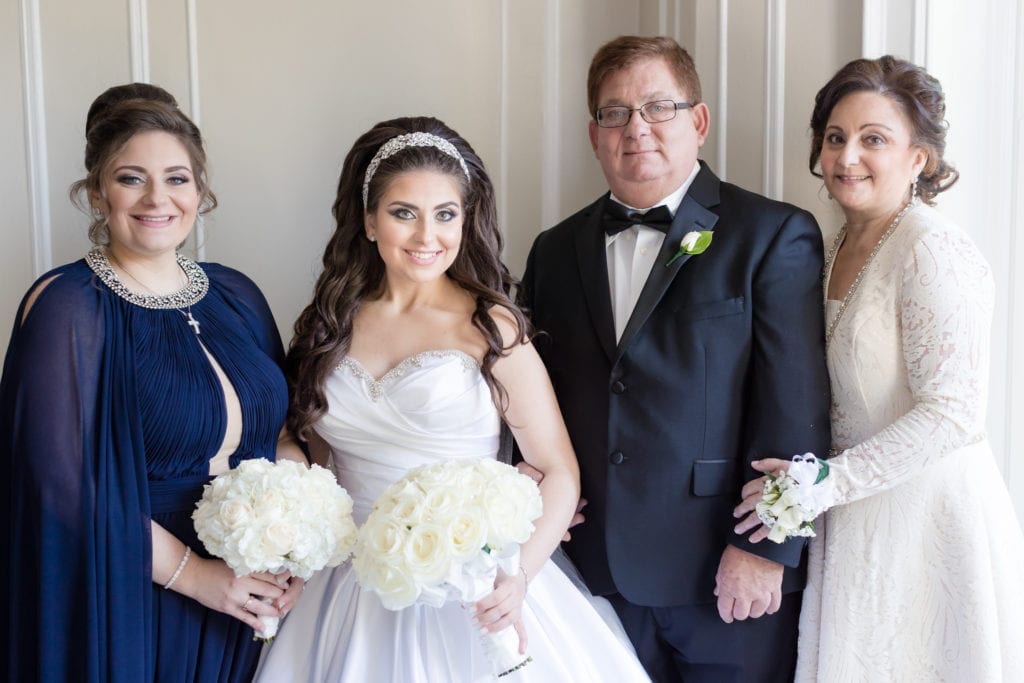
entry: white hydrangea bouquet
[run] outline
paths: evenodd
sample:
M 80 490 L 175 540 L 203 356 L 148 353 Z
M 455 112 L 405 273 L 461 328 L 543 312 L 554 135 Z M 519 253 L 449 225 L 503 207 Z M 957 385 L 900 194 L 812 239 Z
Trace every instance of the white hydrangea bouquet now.
M 536 483 L 510 466 L 491 459 L 450 460 L 413 469 L 379 496 L 368 519 L 361 528 L 352 566 L 362 586 L 377 593 L 386 609 L 399 610 L 417 603 L 438 607 L 450 600 L 473 603 L 492 592 L 498 568 L 511 576 L 519 572 L 519 546 L 532 536 L 534 520 L 542 514 L 542 502 Z M 482 639 L 498 677 L 525 666 L 531 659 L 518 653 L 518 637 L 512 626 Z
M 832 481 L 828 479 L 829 465 L 810 453 L 793 457 L 787 470 L 777 475 L 769 474 L 765 482 L 761 501 L 756 504 L 755 511 L 762 523 L 770 529 L 767 539 L 780 544 L 792 536 L 815 536 L 814 520 L 834 502 L 834 492 Z
M 242 462 L 237 468 L 218 476 L 205 486 L 203 495 L 192 515 L 197 535 L 209 553 L 224 560 L 238 576 L 265 571 L 277 573 L 287 570 L 294 576 L 309 579 L 316 571 L 341 564 L 348 558 L 356 543 L 357 531 L 352 515 L 352 500 L 329 471 L 316 465 L 309 468 L 298 462 L 284 459 L 275 463 L 265 459 L 250 459 Z M 276 635 L 279 621 L 277 617 L 260 616 L 265 628 L 256 635 L 267 641 Z

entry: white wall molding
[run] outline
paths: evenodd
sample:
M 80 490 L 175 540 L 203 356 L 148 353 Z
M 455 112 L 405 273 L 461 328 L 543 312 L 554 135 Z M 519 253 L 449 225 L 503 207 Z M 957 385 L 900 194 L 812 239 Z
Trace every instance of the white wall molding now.
M 919 66 L 928 64 L 927 44 L 929 5 L 929 0 L 913 0 L 911 50 L 911 61 Z
M 509 153 L 508 109 L 511 100 L 509 89 L 509 38 L 508 34 L 509 14 L 509 0 L 501 0 L 499 19 L 500 50 L 499 57 L 499 86 L 498 159 L 498 185 L 495 189 L 498 218 L 498 223 L 505 233 L 505 249 L 507 253 L 509 223 L 508 218 L 509 170 L 510 172 Z
M 1013 129 L 1012 134 L 1012 164 L 1009 181 L 1010 193 L 1010 226 L 1008 230 L 1008 249 L 1011 265 L 1006 285 L 1009 322 L 1007 331 L 1006 390 L 1005 394 L 1006 414 L 1011 417 L 1005 421 L 1003 439 L 1006 446 L 1003 463 L 1003 471 L 1016 504 L 1019 517 L 1024 520 L 1024 465 L 1021 460 L 1024 449 L 1024 430 L 1012 416 L 1024 416 L 1024 363 L 1016 352 L 1024 346 L 1024 270 L 1021 265 L 1024 261 L 1024 241 L 1019 234 L 1024 227 L 1024 194 L 1019 189 L 1024 186 L 1024 8 L 1018 3 L 1016 11 L 1015 47 L 1016 45 Z
M 150 82 L 150 65 L 149 32 L 147 5 L 147 0 L 128 0 L 130 67 L 130 77 L 133 82 Z
M 188 62 L 189 107 L 190 117 L 197 126 L 201 126 L 200 119 L 199 57 L 198 48 L 198 25 L 196 0 L 186 0 L 186 31 Z M 193 235 L 197 260 L 206 260 L 206 248 L 205 229 L 203 216 L 197 214 Z
M 543 143 L 541 174 L 542 179 L 541 198 L 541 225 L 554 225 L 560 217 L 562 132 L 561 127 L 561 54 L 562 50 L 561 29 L 561 0 L 546 0 L 544 6 L 544 54 Z
M 20 5 L 21 13 L 22 73 L 23 86 L 27 176 L 29 193 L 29 212 L 32 236 L 32 249 L 34 273 L 38 277 L 52 268 L 52 225 L 49 200 L 48 164 L 43 73 L 41 24 L 38 0 L 22 0 Z
M 729 70 L 728 70 L 729 0 L 718 0 L 717 31 L 718 53 L 718 62 L 717 83 L 718 101 L 716 105 L 717 118 L 716 131 L 716 147 L 717 155 L 716 172 L 722 180 L 727 180 L 728 96 Z
M 863 0 L 862 33 L 862 56 L 869 58 L 881 56 L 887 52 L 886 46 L 887 42 L 889 9 L 887 0 Z
M 784 134 L 785 100 L 786 0 L 767 0 L 765 28 L 765 77 L 763 180 L 763 195 L 773 199 L 782 199 L 784 183 Z

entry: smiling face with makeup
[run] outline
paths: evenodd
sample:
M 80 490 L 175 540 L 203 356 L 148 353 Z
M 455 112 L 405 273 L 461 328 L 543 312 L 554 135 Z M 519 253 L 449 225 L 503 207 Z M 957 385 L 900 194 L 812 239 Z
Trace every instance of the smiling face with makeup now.
M 845 96 L 832 108 L 824 133 L 820 162 L 825 187 L 842 208 L 849 224 L 861 224 L 876 220 L 887 220 L 909 200 L 911 184 L 925 166 L 929 156 L 923 148 L 914 144 L 909 120 L 893 99 L 872 91 L 859 91 Z
M 461 244 L 463 221 L 463 204 L 458 180 L 449 174 L 434 170 L 416 170 L 397 174 L 391 179 L 377 203 L 376 210 L 365 215 L 366 237 L 375 242 L 385 266 L 386 278 L 389 286 L 430 283 L 439 280 L 455 261 Z
M 105 216 L 109 232 L 109 248 L 119 258 L 159 258 L 174 255 L 176 249 L 186 238 L 194 225 L 200 200 L 189 152 L 173 134 L 159 131 L 146 131 L 134 135 L 112 159 L 102 175 L 100 192 L 91 197 L 92 205 Z

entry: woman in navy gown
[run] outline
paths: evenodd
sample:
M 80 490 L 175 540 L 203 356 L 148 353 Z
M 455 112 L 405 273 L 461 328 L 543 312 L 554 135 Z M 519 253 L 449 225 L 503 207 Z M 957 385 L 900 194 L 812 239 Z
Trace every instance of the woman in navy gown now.
M 201 134 L 165 90 L 137 83 L 109 89 L 93 103 L 87 119 L 86 175 L 71 191 L 92 213 L 90 237 L 96 246 L 83 259 L 54 269 L 35 282 L 19 307 L 0 385 L 0 456 L 7 473 L 2 596 L 5 605 L 0 633 L 7 681 L 243 681 L 251 677 L 260 645 L 252 639 L 260 615 L 281 615 L 291 607 L 302 589 L 301 580 L 262 573 L 237 578 L 222 560 L 209 558 L 196 538 L 190 515 L 208 479 L 250 458 L 304 457 L 290 439 L 280 439 L 287 405 L 281 343 L 268 306 L 253 282 L 237 271 L 215 264 L 198 264 L 177 253 L 199 215 L 217 203 L 208 188 Z

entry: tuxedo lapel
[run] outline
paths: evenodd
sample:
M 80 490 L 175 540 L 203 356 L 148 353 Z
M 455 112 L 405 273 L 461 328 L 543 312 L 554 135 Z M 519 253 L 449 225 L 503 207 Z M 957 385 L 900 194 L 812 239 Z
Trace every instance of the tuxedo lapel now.
M 628 347 L 632 339 L 643 326 L 677 274 L 692 256 L 684 255 L 675 260 L 670 266 L 665 265 L 677 254 L 682 238 L 690 231 L 712 231 L 718 220 L 718 215 L 706 208 L 718 204 L 720 180 L 701 161 L 701 169 L 681 203 L 655 262 L 624 330 L 613 360 L 618 360 Z
M 578 268 L 586 298 L 587 305 L 595 332 L 602 346 L 610 361 L 615 357 L 615 334 L 608 276 L 605 237 L 602 225 L 602 216 L 604 204 L 608 199 L 607 195 L 589 207 L 589 213 L 585 213 L 575 230 L 574 237 Z

